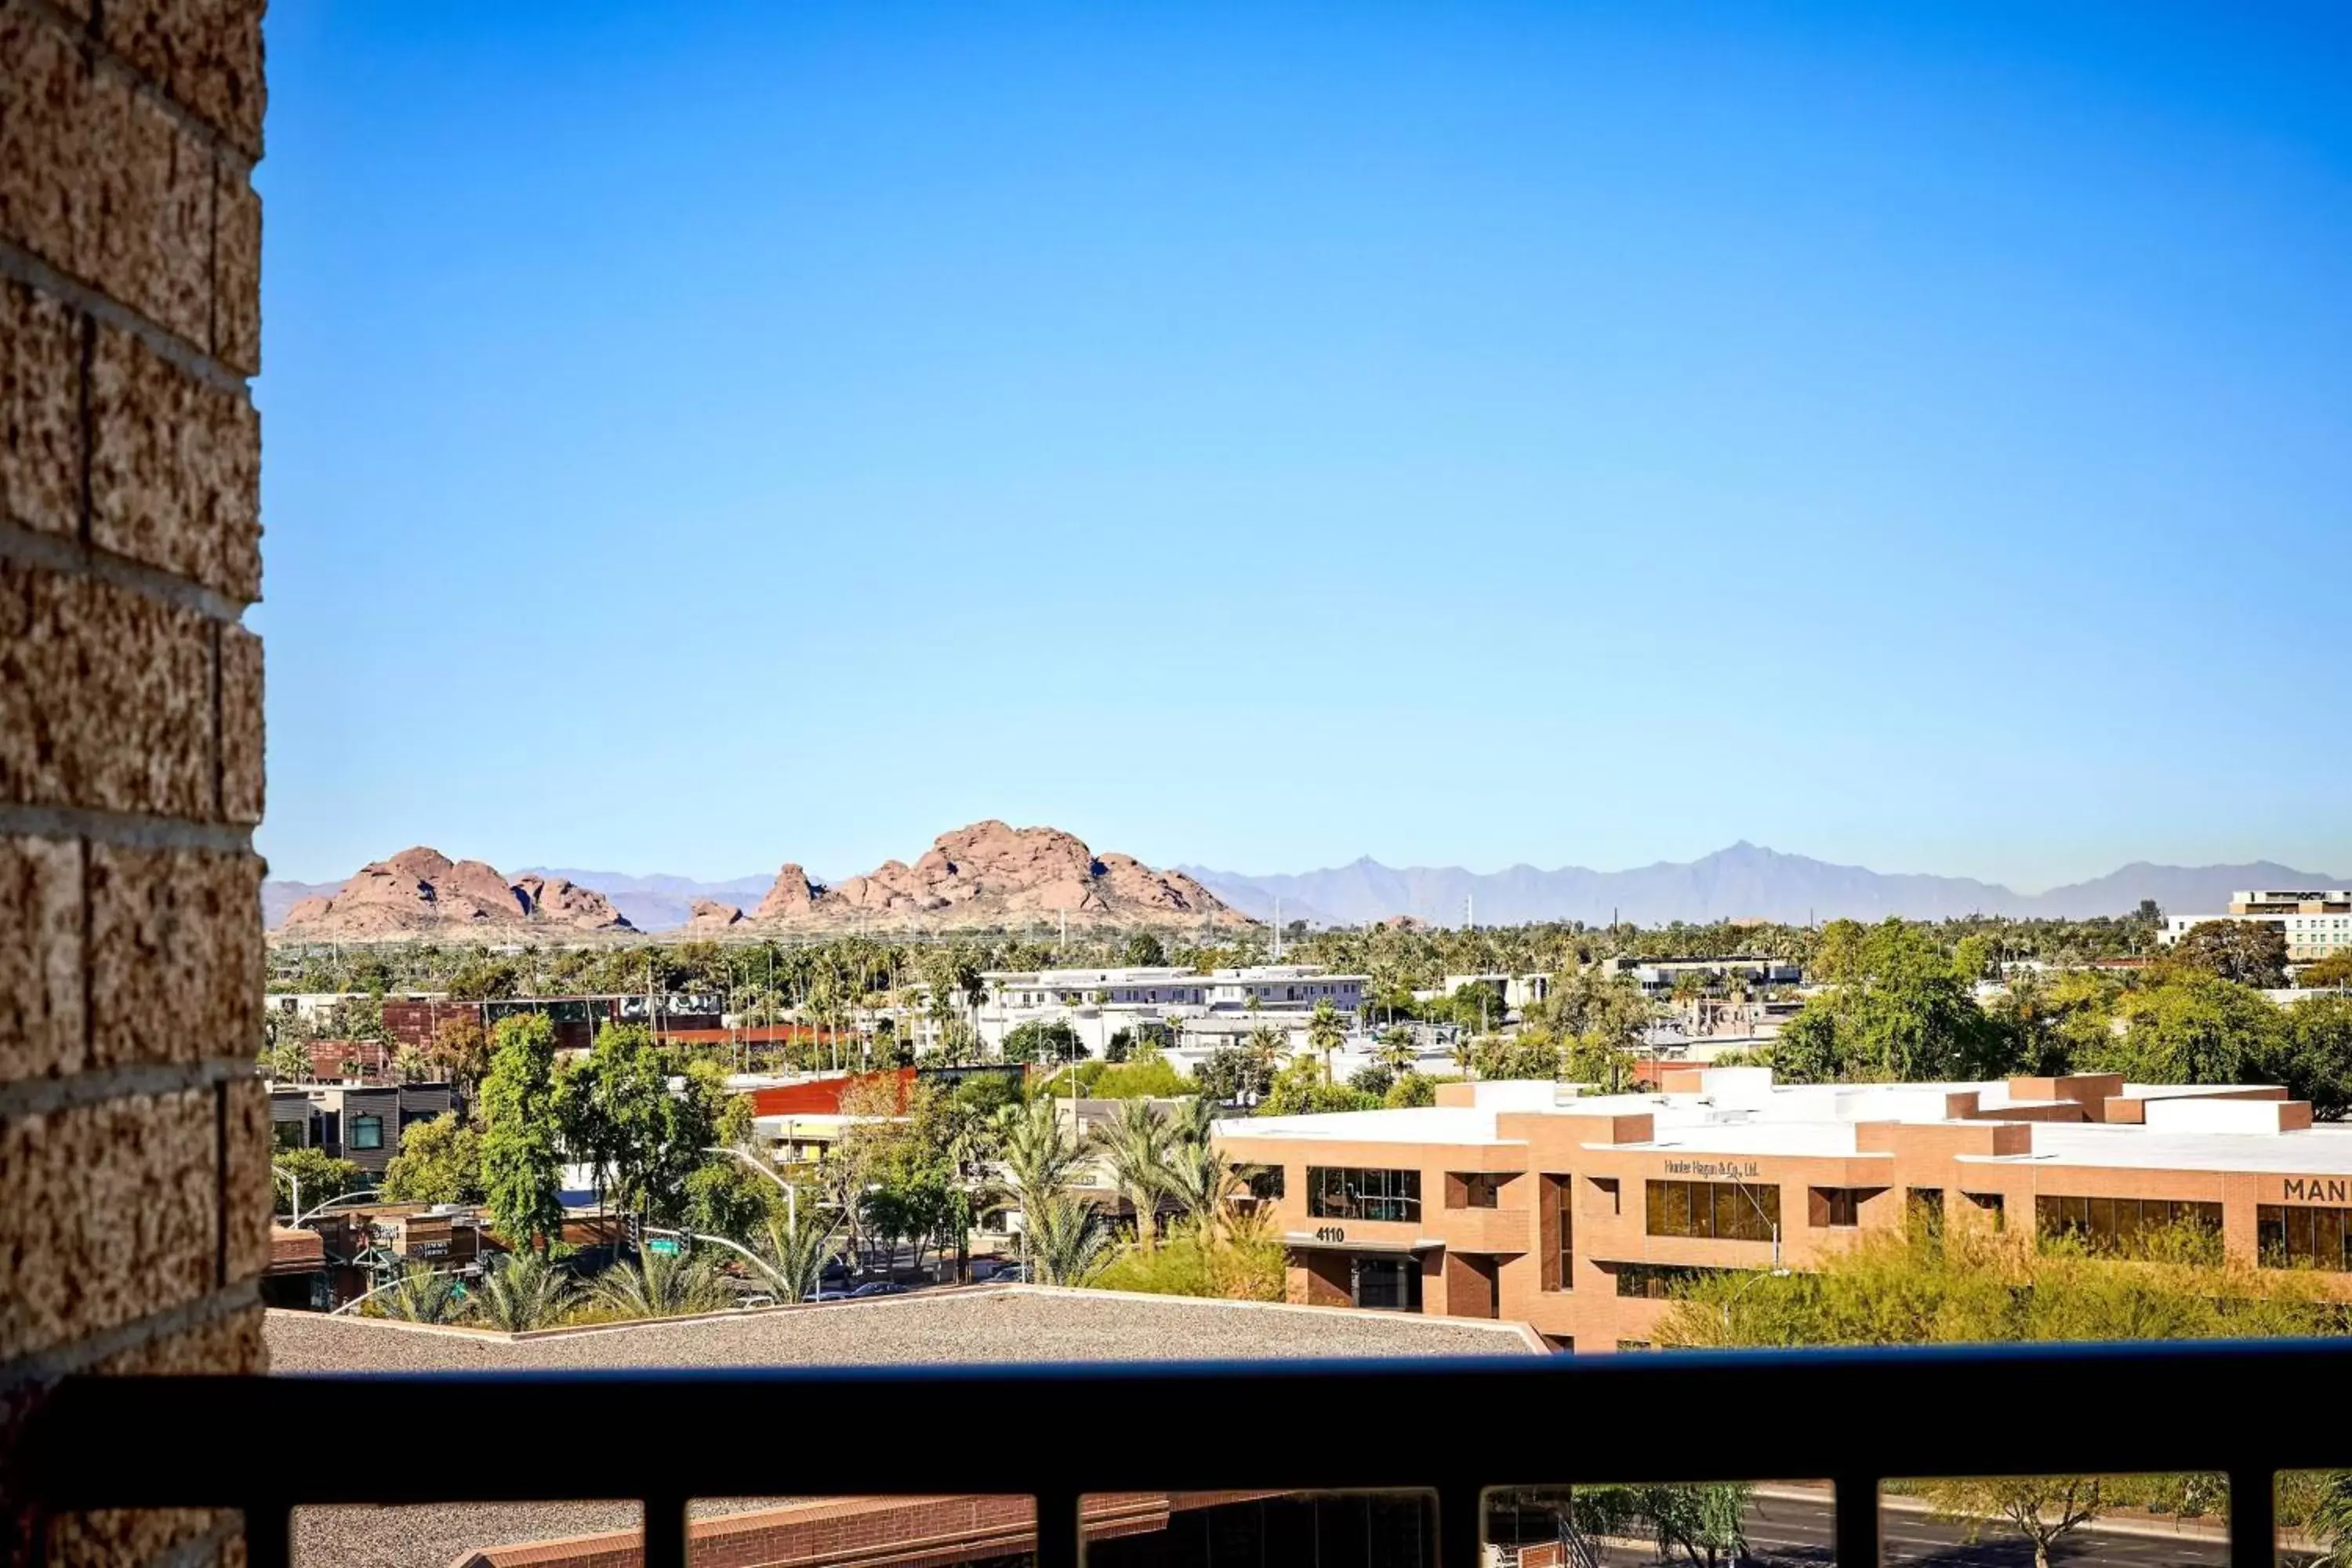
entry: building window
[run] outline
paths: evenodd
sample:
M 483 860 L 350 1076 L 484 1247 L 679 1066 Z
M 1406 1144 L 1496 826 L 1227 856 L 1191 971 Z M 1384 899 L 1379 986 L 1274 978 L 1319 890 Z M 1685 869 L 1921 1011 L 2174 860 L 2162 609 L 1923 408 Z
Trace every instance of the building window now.
M 1499 1194 L 1508 1176 L 1501 1173 L 1474 1172 L 1470 1173 L 1448 1173 L 1446 1179 L 1446 1206 L 1450 1208 L 1496 1208 L 1499 1206 Z
M 1814 1227 L 1853 1228 L 1859 1226 L 1859 1207 L 1864 1194 L 1864 1190 L 1848 1187 L 1812 1187 L 1809 1194 L 1809 1220 Z
M 1933 1187 L 1913 1187 L 1906 1190 L 1906 1222 L 1932 1228 L 1941 1227 L 1945 1215 L 1944 1189 Z
M 1564 1291 L 1573 1289 L 1573 1178 L 1570 1173 L 1546 1174 L 1539 1177 L 1538 1241 L 1541 1264 L 1538 1288 L 1545 1291 Z
M 2257 1207 L 2258 1259 L 2263 1266 L 2273 1268 L 2305 1266 L 2334 1272 L 2352 1271 L 2352 1208 L 2262 1205 Z
M 382 1116 L 360 1114 L 352 1117 L 350 1146 L 355 1150 L 381 1150 L 383 1145 L 383 1121 Z
M 1979 1212 L 1989 1219 L 1992 1229 L 1998 1232 L 2005 1229 L 2005 1197 L 2002 1194 L 1962 1192 L 1962 1197 Z
M 307 1122 L 292 1121 L 277 1121 L 272 1123 L 273 1145 L 278 1151 L 290 1151 L 306 1146 Z
M 1260 1203 L 1276 1202 L 1284 1197 L 1286 1190 L 1285 1174 L 1286 1167 L 1281 1165 L 1243 1164 L 1234 1167 L 1235 1173 L 1240 1176 L 1251 1195 Z
M 1423 1309 L 1422 1274 L 1417 1258 L 1358 1258 L 1351 1259 L 1350 1298 L 1356 1307 L 1371 1310 L 1418 1312 Z
M 1768 1242 L 1777 1237 L 1780 1219 L 1780 1194 L 1777 1186 L 1733 1183 L 1650 1180 L 1646 1184 L 1646 1222 L 1649 1235 Z
M 2218 1236 L 2222 1226 L 2222 1205 L 2218 1202 L 2096 1196 L 2040 1195 L 2035 1198 L 2035 1222 L 2040 1237 L 2076 1237 L 2094 1254 L 2111 1255 L 2134 1251 L 2142 1235 L 2178 1226 L 2193 1226 Z
M 1729 1271 L 1714 1268 L 1635 1263 L 1622 1264 L 1616 1269 L 1615 1294 L 1622 1298 L 1654 1300 L 1675 1300 L 1689 1286 Z
M 1417 1170 L 1339 1167 L 1308 1167 L 1308 1211 L 1311 1217 L 1418 1223 L 1421 1216 L 1421 1173 Z

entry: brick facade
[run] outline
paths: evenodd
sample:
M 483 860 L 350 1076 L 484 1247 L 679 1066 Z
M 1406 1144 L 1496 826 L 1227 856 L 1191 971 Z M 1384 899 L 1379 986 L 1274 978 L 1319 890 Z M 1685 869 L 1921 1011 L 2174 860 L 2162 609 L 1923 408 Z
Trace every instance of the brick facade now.
M 20 1416 L 50 1381 L 73 1372 L 259 1371 L 264 1362 L 256 1281 L 269 1261 L 268 1104 L 256 1078 L 263 958 L 253 828 L 262 811 L 261 652 L 240 617 L 260 591 L 259 429 L 247 379 L 259 369 L 259 206 L 250 181 L 263 126 L 262 0 L 0 0 L 0 1465 Z M 0 1561 L 128 1564 L 243 1561 L 236 1516 L 182 1510 L 50 1519 L 0 1515 Z

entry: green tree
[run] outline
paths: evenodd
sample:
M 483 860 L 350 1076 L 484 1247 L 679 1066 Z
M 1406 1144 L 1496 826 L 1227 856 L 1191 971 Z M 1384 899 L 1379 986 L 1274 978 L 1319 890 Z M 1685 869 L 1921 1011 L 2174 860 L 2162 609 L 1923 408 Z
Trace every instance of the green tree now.
M 683 1249 L 676 1253 L 646 1252 L 638 1262 L 621 1262 L 599 1276 L 591 1290 L 593 1301 L 613 1317 L 626 1319 L 653 1319 L 690 1315 L 724 1310 L 733 1300 L 722 1277 L 708 1258 Z
M 552 1026 L 543 1015 L 530 1012 L 502 1019 L 493 1031 L 493 1054 L 481 1092 L 482 1130 L 479 1156 L 487 1208 L 496 1232 L 512 1249 L 543 1250 L 551 1237 L 560 1237 L 562 1212 L 560 1195 L 561 1149 Z
M 399 1152 L 389 1162 L 381 1183 L 381 1194 L 388 1202 L 434 1204 L 480 1204 L 486 1192 L 482 1168 L 480 1135 L 448 1112 L 413 1125 L 401 1133 Z
M 2261 1074 L 2284 1085 L 2293 1097 L 2310 1101 L 2316 1120 L 2339 1121 L 2352 1110 L 2352 994 L 2316 994 L 2303 998 L 2285 1009 Z
M 1010 1062 L 1065 1062 L 1077 1059 L 1087 1054 L 1076 1032 L 1068 1023 L 1060 1020 L 1044 1021 L 1033 1020 L 1017 1026 L 1006 1034 L 1002 1049 L 1002 1059 Z
M 560 1265 L 541 1255 L 526 1252 L 511 1254 L 486 1268 L 474 1307 L 475 1316 L 486 1326 L 508 1332 L 526 1332 L 560 1323 L 578 1296 L 567 1271 Z
M 813 1193 L 769 1222 L 761 1270 L 780 1300 L 788 1304 L 807 1301 L 815 1296 L 824 1268 L 841 1254 L 839 1222 L 818 1215 Z
M 1140 931 L 1129 936 L 1122 949 L 1121 959 L 1123 964 L 1129 967 L 1160 967 L 1167 963 L 1165 948 L 1157 935 L 1147 931 Z
M 450 1322 L 463 1312 L 465 1302 L 455 1277 L 437 1272 L 426 1264 L 410 1263 L 392 1285 L 373 1300 L 386 1316 L 411 1322 L 436 1324 Z
M 2083 1052 L 2079 1064 L 2086 1069 L 2119 1072 L 2131 1080 L 2162 1084 L 2225 1084 L 2255 1081 L 2282 1056 L 2286 1029 L 2284 1013 L 2259 992 L 2193 968 L 2180 972 L 2160 984 L 2123 996 L 2117 1011 L 2123 1028 Z
M 1147 1252 L 1155 1245 L 1158 1228 L 1156 1219 L 1160 1200 L 1169 1186 L 1169 1162 L 1177 1139 L 1174 1127 L 1157 1106 L 1143 1099 L 1123 1100 L 1112 1121 L 1098 1133 L 1100 1152 L 1113 1186 L 1133 1209 L 1138 1244 Z
M 1308 1047 L 1321 1055 L 1326 1083 L 1332 1081 L 1332 1057 L 1345 1044 L 1348 1034 L 1348 1020 L 1328 998 L 1318 1000 L 1310 1015 L 1307 1030 Z
M 443 1020 L 436 1030 L 428 1055 L 437 1069 L 469 1097 L 489 1068 L 491 1043 L 478 1015 L 467 1013 Z
M 1003 1110 L 999 1125 L 999 1147 L 1012 1194 L 1024 1212 L 1066 1193 L 1086 1163 L 1087 1151 L 1050 1098 L 1042 1097 Z
M 364 1188 L 366 1177 L 361 1167 L 352 1161 L 331 1157 L 316 1148 L 306 1147 L 277 1152 L 272 1160 L 279 1211 L 292 1215 L 298 1182 L 301 1212 L 307 1212 L 330 1200 Z
M 1076 1288 L 1090 1284 L 1112 1258 L 1113 1239 L 1094 1208 L 1082 1199 L 1065 1192 L 1024 1206 L 1024 1221 L 1029 1258 L 1041 1283 Z
M 1202 1097 L 1223 1104 L 1239 1104 L 1264 1095 L 1270 1089 L 1272 1074 L 1255 1053 L 1234 1044 L 1218 1047 L 1194 1068 L 1193 1080 Z
M 564 1134 L 573 1150 L 597 1165 L 604 1186 L 622 1207 L 649 1223 L 672 1226 L 687 1216 L 689 1178 L 709 1162 L 727 1100 L 722 1072 L 708 1060 L 678 1063 L 673 1053 L 659 1047 L 643 1025 L 607 1025 L 600 1030 L 589 1057 L 564 1077 L 562 1099 Z M 677 1093 L 669 1088 L 674 1074 L 683 1080 Z
M 2295 983 L 2298 987 L 2313 989 L 2352 989 L 2352 948 L 2334 952 L 2304 967 L 2296 974 Z
M 1539 1026 L 1524 1028 L 1513 1034 L 1486 1037 L 1478 1041 L 1474 1049 L 1473 1065 L 1479 1077 L 1487 1080 L 1538 1079 L 1559 1079 L 1563 1069 L 1562 1053 L 1559 1038 L 1548 1028 Z
M 272 1038 L 258 1059 L 264 1077 L 275 1083 L 296 1084 L 306 1080 L 310 1075 L 311 1063 L 307 1038 L 290 1032 Z
M 2175 964 L 2205 972 L 2222 980 L 2263 990 L 2284 987 L 2287 947 L 2284 931 L 2275 924 L 2230 920 L 2201 921 L 2193 926 L 2174 943 L 2169 954 Z
M 1349 1087 L 1330 1083 L 1323 1077 L 1318 1063 L 1311 1058 L 1301 1058 L 1277 1072 L 1255 1113 L 1260 1116 L 1280 1116 L 1370 1110 L 1379 1108 L 1380 1098 Z
M 1775 1067 L 1784 1079 L 1797 1082 L 1976 1079 L 2003 1076 L 2018 1062 L 2016 1037 L 1976 1003 L 1970 983 L 1961 979 L 1934 942 L 1916 928 L 1892 919 L 1857 937 L 1838 929 L 1853 922 L 1832 922 L 1838 936 L 1832 971 L 1839 978 L 1831 990 L 1810 1000 L 1773 1043 Z

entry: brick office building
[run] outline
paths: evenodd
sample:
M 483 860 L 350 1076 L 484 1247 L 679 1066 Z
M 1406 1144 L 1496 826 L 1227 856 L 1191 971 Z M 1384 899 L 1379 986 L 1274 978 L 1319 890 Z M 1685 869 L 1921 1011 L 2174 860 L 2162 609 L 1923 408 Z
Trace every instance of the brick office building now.
M 1525 1321 L 1559 1347 L 1601 1352 L 1649 1344 L 1675 1281 L 1700 1269 L 1804 1268 L 1864 1234 L 1897 1228 L 1921 1209 L 1953 1223 L 2076 1233 L 2095 1248 L 2116 1247 L 2142 1228 L 2185 1222 L 2210 1226 L 2234 1257 L 2311 1264 L 2341 1276 L 2352 1296 L 2352 1128 L 2312 1125 L 2309 1106 L 2272 1087 L 2148 1087 L 2102 1075 L 1972 1083 L 1869 1086 L 1775 1085 L 1768 1068 L 1730 1068 L 1671 1073 L 1661 1091 L 1576 1099 L 1571 1086 L 1513 1081 L 1442 1086 L 1437 1107 L 1223 1121 L 1219 1136 L 1230 1158 L 1250 1167 L 1288 1247 L 1293 1300 Z

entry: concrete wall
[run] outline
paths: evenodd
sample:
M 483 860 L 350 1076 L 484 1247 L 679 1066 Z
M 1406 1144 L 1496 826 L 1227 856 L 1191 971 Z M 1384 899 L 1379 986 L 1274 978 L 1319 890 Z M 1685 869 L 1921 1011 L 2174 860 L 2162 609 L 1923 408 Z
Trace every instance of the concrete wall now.
M 258 426 L 246 381 L 258 365 L 259 207 L 249 179 L 262 143 L 260 0 L 0 0 L 0 1458 L 42 1385 L 68 1373 L 257 1370 L 263 1361 L 256 1282 L 268 1257 L 268 1104 L 251 1066 L 259 1046 L 261 865 L 250 847 L 263 803 L 261 649 L 240 618 L 259 592 Z M 0 1559 L 62 1563 L 198 1563 L 243 1556 L 235 1516 L 177 1512 L 37 1520 L 0 1512 Z

